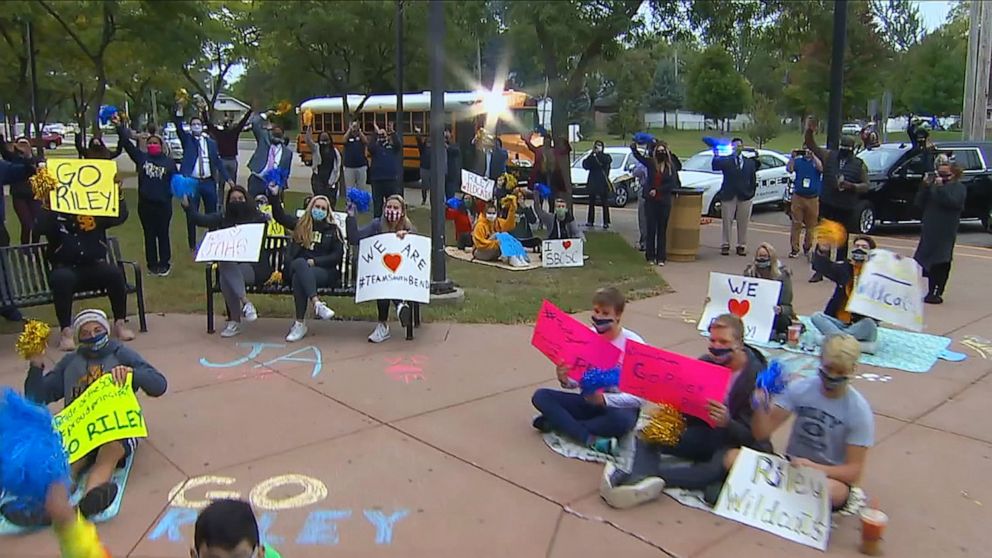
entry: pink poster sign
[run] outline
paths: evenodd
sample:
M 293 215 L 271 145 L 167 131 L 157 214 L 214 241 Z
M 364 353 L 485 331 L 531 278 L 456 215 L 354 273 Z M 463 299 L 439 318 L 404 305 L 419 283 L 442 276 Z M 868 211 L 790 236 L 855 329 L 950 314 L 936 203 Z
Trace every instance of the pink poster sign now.
M 672 405 L 680 411 L 711 423 L 708 411 L 708 400 L 723 402 L 732 372 L 727 368 L 628 340 L 618 388 L 623 392 L 638 396 L 653 402 Z
M 606 369 L 615 367 L 620 360 L 621 351 L 611 343 L 605 340 L 586 325 L 576 320 L 547 300 L 544 300 L 538 315 L 532 338 L 532 344 L 555 364 L 566 363 L 570 365 L 569 376 L 576 381 L 580 380 L 585 372 L 591 367 Z

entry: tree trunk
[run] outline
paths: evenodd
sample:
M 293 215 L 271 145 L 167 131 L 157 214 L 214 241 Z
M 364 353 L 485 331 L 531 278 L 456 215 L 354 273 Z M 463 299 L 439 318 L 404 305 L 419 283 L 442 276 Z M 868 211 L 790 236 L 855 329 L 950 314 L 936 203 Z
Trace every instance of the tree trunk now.
M 102 107 L 107 87 L 107 78 L 101 61 L 97 70 L 97 74 L 98 84 L 92 98 L 93 100 L 91 106 L 95 107 L 94 118 L 92 122 L 94 127 L 93 137 L 102 138 L 102 131 L 100 126 L 99 117 L 100 107 Z
M 663 129 L 667 129 L 667 111 L 663 111 Z

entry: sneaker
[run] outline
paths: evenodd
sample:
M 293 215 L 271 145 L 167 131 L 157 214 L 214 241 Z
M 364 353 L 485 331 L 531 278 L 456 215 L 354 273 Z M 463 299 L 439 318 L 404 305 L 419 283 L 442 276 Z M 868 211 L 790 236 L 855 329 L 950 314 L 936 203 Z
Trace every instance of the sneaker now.
M 604 468 L 600 484 L 600 494 L 602 495 L 615 488 L 621 485 L 631 476 L 617 467 L 615 463 L 611 462 L 607 462 Z
M 794 259 L 798 257 L 799 253 L 799 251 L 797 250 L 791 250 L 788 256 L 790 259 Z
M 549 421 L 542 414 L 538 414 L 540 415 L 535 416 L 532 422 L 532 425 L 534 428 L 542 433 L 548 433 L 553 430 Z
M 114 334 L 119 340 L 125 342 L 129 341 L 134 340 L 136 336 L 134 332 L 128 328 L 126 326 L 123 320 L 115 322 L 113 326 Z
M 730 249 L 729 245 L 725 245 L 721 246 L 721 255 L 722 255 L 726 256 L 730 254 Z
M 335 316 L 335 312 L 323 302 L 317 301 L 314 305 L 314 311 L 317 317 L 322 320 L 330 320 Z
M 86 518 L 90 518 L 101 513 L 110 507 L 118 495 L 119 490 L 117 485 L 113 482 L 107 482 L 91 489 L 79 502 L 78 507 L 81 514 Z
M 242 330 L 240 322 L 228 321 L 225 328 L 220 334 L 220 337 L 224 338 L 228 338 L 233 337 L 241 333 Z
M 942 304 L 943 300 L 942 297 L 932 293 L 928 293 L 923 300 L 926 304 Z
M 299 321 L 295 321 L 286 337 L 286 342 L 296 342 L 304 338 L 308 332 L 308 328 L 305 323 Z
M 602 225 L 603 230 L 608 230 L 610 228 L 610 224 L 608 223 L 606 223 Z
M 823 280 L 823 276 L 822 274 L 818 272 L 814 272 L 807 282 L 811 283 L 815 283 L 822 282 Z
M 245 303 L 242 309 L 242 317 L 248 322 L 254 322 L 258 317 L 257 311 L 253 304 L 249 301 Z
M 159 276 L 160 274 L 161 267 L 157 265 L 154 266 L 149 264 L 146 268 L 148 274 L 154 276 Z
M 590 228 L 590 229 L 595 227 L 594 223 L 588 222 L 585 224 L 585 228 Z
M 597 438 L 589 444 L 589 447 L 595 451 L 604 454 L 616 456 L 617 454 L 617 440 L 614 438 Z
M 390 330 L 388 325 L 380 322 L 369 336 L 367 340 L 371 343 L 382 343 L 390 338 Z
M 405 329 L 409 328 L 411 323 L 412 314 L 412 310 L 408 304 L 404 302 L 400 302 L 397 306 L 397 312 L 401 326 Z
M 656 260 L 656 265 L 660 267 L 664 267 L 665 265 L 665 261 L 659 260 L 657 262 Z
M 161 266 L 160 265 L 158 275 L 162 277 L 168 277 L 171 272 L 171 264 L 165 264 Z
M 747 252 L 746 247 L 742 246 L 738 246 L 736 249 L 736 254 L 739 256 L 746 256 Z
M 19 505 L 14 501 L 9 501 L 0 506 L 0 514 L 10 523 L 18 527 L 25 528 L 30 528 L 43 527 L 51 525 L 51 519 L 47 512 L 41 507 L 30 508 Z
M 628 509 L 658 499 L 665 487 L 665 481 L 658 477 L 648 477 L 633 485 L 617 486 L 603 490 L 602 485 L 600 492 L 602 498 L 610 506 L 617 509 Z

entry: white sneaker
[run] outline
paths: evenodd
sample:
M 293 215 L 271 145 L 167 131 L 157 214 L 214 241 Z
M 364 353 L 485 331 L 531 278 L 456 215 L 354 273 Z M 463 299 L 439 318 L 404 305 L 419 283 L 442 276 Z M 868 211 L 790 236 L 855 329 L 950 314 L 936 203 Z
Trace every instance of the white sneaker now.
M 368 341 L 372 343 L 380 343 L 385 341 L 390 338 L 390 330 L 388 324 L 379 323 L 371 334 L 368 338 Z
M 258 317 L 257 311 L 253 304 L 249 301 L 245 303 L 242 309 L 242 315 L 246 322 L 254 322 Z
M 314 305 L 314 311 L 317 317 L 322 320 L 330 320 L 335 316 L 335 312 L 323 302 L 317 301 Z
M 288 334 L 286 337 L 286 342 L 296 342 L 304 338 L 308 332 L 308 328 L 304 322 L 295 321 Z
M 224 330 L 219 334 L 223 338 L 228 338 L 233 337 L 241 333 L 242 330 L 240 322 L 229 321 Z
M 633 485 L 625 485 L 607 488 L 601 485 L 600 494 L 604 501 L 610 506 L 616 509 L 628 509 L 658 499 L 665 487 L 665 481 L 658 477 L 648 477 Z

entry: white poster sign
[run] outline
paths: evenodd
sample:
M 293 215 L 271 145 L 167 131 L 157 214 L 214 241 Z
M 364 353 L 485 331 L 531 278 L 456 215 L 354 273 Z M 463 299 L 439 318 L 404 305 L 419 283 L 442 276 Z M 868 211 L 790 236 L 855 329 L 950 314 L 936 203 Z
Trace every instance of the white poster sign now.
M 852 313 L 867 316 L 914 331 L 922 331 L 924 326 L 923 307 L 923 300 L 925 294 L 920 266 L 914 259 L 896 254 L 888 250 L 876 249 L 871 251 L 859 277 L 847 305 L 847 310 Z
M 408 233 L 402 240 L 395 233 L 386 233 L 360 240 L 359 248 L 355 302 L 386 299 L 426 303 L 430 301 L 431 240 L 427 237 Z
M 494 195 L 495 181 L 484 177 L 463 169 L 462 171 L 461 190 L 466 193 L 476 198 L 486 201 L 491 201 Z
M 263 238 L 265 234 L 266 225 L 261 223 L 255 223 L 235 226 L 208 232 L 204 237 L 197 252 L 195 262 L 221 262 L 219 261 L 253 263 L 259 260 Z
M 757 452 L 748 448 L 742 448 L 726 480 L 714 510 L 717 515 L 766 531 L 786 539 L 825 551 L 830 533 L 831 513 L 826 475 L 821 471 L 806 467 L 796 467 L 778 456 Z
M 581 267 L 584 265 L 584 247 L 583 240 L 579 239 L 569 239 L 563 240 L 560 239 L 556 240 L 544 240 L 542 246 L 542 266 L 546 268 Z
M 782 284 L 776 281 L 712 272 L 709 276 L 708 302 L 698 325 L 700 331 L 706 331 L 712 319 L 722 314 L 731 313 L 741 318 L 745 327 L 745 341 L 766 342 L 770 339 L 775 315 L 774 309 L 777 304 Z

